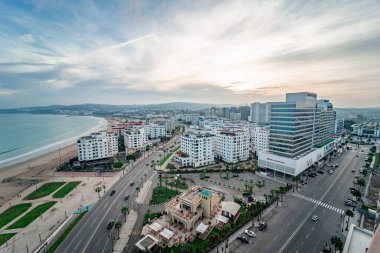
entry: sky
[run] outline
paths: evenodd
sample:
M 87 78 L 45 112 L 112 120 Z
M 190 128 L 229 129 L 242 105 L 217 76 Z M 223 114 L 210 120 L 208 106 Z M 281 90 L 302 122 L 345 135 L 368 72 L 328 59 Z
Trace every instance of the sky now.
M 380 1 L 294 1 L 209 1 L 205 0 L 145 1 L 141 0 L 131 1 L 101 0 L 97 1 L 63 0 L 30 1 L 26 0 L 2 0 L 0 4 L 0 108 L 7 108 L 64 104 L 98 103 L 105 104 L 144 104 L 174 102 L 191 102 L 225 104 L 245 104 L 253 102 L 283 101 L 286 92 L 308 91 L 317 93 L 319 98 L 327 98 L 337 107 L 380 107 Z

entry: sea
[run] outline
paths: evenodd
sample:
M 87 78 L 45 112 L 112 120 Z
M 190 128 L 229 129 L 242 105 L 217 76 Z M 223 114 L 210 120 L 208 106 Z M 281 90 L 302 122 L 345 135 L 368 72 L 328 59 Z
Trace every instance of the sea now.
M 76 140 L 80 137 L 106 128 L 108 123 L 104 118 L 89 116 L 75 116 L 59 115 L 37 114 L 0 114 L 0 169 L 50 152 L 64 147 L 76 142 Z

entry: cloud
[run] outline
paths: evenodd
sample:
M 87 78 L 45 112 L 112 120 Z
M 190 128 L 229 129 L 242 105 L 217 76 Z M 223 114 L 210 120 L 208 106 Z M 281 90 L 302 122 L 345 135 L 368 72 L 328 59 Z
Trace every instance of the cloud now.
M 17 90 L 9 89 L 4 89 L 0 88 L 0 95 L 12 95 L 20 91 Z
M 84 91 L 94 97 L 77 97 L 79 104 L 83 99 L 96 100 L 100 97 L 97 92 L 107 90 L 108 97 L 102 97 L 105 103 L 113 103 L 119 92 L 125 96 L 125 103 L 137 100 L 135 93 L 139 96 L 138 101 L 161 101 L 162 97 L 169 101 L 180 101 L 186 96 L 198 102 L 210 98 L 209 102 L 248 103 L 255 99 L 269 100 L 283 97 L 285 92 L 309 90 L 342 103 L 339 91 L 345 90 L 346 98 L 359 105 L 377 106 L 380 102 L 366 99 L 366 90 L 380 93 L 376 80 L 379 63 L 380 17 L 380 7 L 377 1 L 334 2 L 326 1 L 311 2 L 307 1 L 203 1 L 199 2 L 141 1 L 100 2 L 87 0 L 78 2 L 75 6 L 63 1 L 39 1 L 35 4 L 6 2 L 0 3 L 0 9 L 4 10 L 0 16 L 0 46 L 4 49 L 0 53 L 0 82 L 14 84 L 14 89 L 28 89 L 31 101 L 36 101 L 42 91 L 51 92 L 62 104 L 72 100 L 74 92 Z

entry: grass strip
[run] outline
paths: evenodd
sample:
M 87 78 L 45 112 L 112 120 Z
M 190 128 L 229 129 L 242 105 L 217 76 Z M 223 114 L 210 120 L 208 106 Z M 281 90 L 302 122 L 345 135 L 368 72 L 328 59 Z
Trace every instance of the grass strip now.
M 170 158 L 170 156 L 178 150 L 179 150 L 180 147 L 179 146 L 175 148 L 174 147 L 173 151 L 163 158 L 159 163 L 160 167 L 161 166 Z
M 68 183 L 55 193 L 53 194 L 53 198 L 63 198 L 74 189 L 82 182 L 80 181 L 73 181 Z
M 21 204 L 15 205 L 9 208 L 2 213 L 0 215 L 0 228 L 1 228 L 16 218 L 23 213 L 33 205 L 30 203 L 23 203 Z
M 24 200 L 33 200 L 41 198 L 49 195 L 66 183 L 64 182 L 52 182 L 44 184 L 34 191 L 25 197 Z
M 377 168 L 379 167 L 380 163 L 380 153 L 376 153 L 375 156 L 374 167 Z
M 83 217 L 86 213 L 87 212 L 82 212 L 84 213 L 79 214 L 74 220 L 65 230 L 59 237 L 49 248 L 46 253 L 52 253 L 56 251 L 56 250 L 59 246 L 64 240 L 68 235 L 74 228 L 77 224 Z
M 17 234 L 15 233 L 8 233 L 6 234 L 0 234 L 0 246 L 4 244 L 15 235 Z
M 57 202 L 55 201 L 51 201 L 37 206 L 27 213 L 22 217 L 14 223 L 9 227 L 6 229 L 12 229 L 23 228 L 30 224 L 31 223 L 37 218 L 40 216 Z
M 174 190 L 168 189 L 170 188 L 156 186 L 153 190 L 153 194 L 152 199 L 151 199 L 149 204 L 152 205 L 160 204 L 165 202 L 175 196 L 179 194 L 179 192 Z

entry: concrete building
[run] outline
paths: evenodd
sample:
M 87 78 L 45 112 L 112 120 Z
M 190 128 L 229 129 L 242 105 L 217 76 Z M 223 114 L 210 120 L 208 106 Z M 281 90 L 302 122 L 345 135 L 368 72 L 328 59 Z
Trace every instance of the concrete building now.
M 336 142 L 334 136 L 335 113 L 331 104 L 327 99 L 317 101 L 317 93 L 301 92 L 299 93 L 290 93 L 286 94 L 286 102 L 275 102 L 271 103 L 270 118 L 269 151 L 264 151 L 259 153 L 259 166 L 263 168 L 272 170 L 291 175 L 297 175 L 336 148 Z
M 249 132 L 245 130 L 239 129 L 234 130 L 221 130 L 217 132 L 215 139 L 215 156 L 227 163 L 236 163 L 240 161 L 246 161 L 249 157 Z
M 250 106 L 241 106 L 238 108 L 238 112 L 239 112 L 241 116 L 241 120 L 248 121 L 248 119 L 250 115 L 250 110 L 251 110 Z
M 250 122 L 254 122 L 260 124 L 267 124 L 269 123 L 270 113 L 270 109 L 271 103 L 260 103 L 256 102 L 250 104 L 250 115 L 249 120 Z
M 340 118 L 335 120 L 334 133 L 337 136 L 341 136 L 343 134 L 344 130 L 344 118 Z
M 146 136 L 150 139 L 156 139 L 167 136 L 167 131 L 165 125 L 161 125 L 153 123 L 148 123 L 150 124 L 144 125 L 144 130 L 146 134 Z
M 125 129 L 124 136 L 124 141 L 126 149 L 126 150 L 130 149 L 137 150 L 142 150 L 146 148 L 147 144 L 147 135 L 145 131 L 144 127 L 136 127 L 134 128 L 129 128 Z
M 269 149 L 269 134 L 270 130 L 269 126 L 262 126 L 259 125 L 251 127 L 250 131 L 251 137 L 251 143 L 252 151 L 257 155 L 260 151 L 264 151 Z
M 181 153 L 177 153 L 175 157 L 175 161 L 181 166 L 189 166 L 198 167 L 208 165 L 214 163 L 213 139 L 214 135 L 191 132 L 184 134 L 181 138 Z
M 115 133 L 108 133 L 103 131 L 101 132 L 93 133 L 88 136 L 82 137 L 77 141 L 78 159 L 80 161 L 88 161 L 101 159 L 108 158 L 112 157 L 118 153 L 118 135 Z
M 365 122 L 361 124 L 356 124 L 352 125 L 353 130 L 352 133 L 353 134 L 359 136 L 373 138 L 380 138 L 380 124 L 377 122 Z

